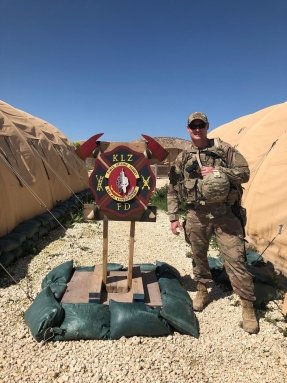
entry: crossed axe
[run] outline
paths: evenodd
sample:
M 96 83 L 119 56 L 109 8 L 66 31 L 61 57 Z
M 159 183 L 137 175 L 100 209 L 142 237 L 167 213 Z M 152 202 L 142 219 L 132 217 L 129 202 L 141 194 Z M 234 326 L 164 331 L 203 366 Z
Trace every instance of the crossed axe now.
M 142 134 L 147 143 L 147 155 L 149 159 L 155 159 L 161 162 L 167 157 L 168 153 L 155 139 L 147 135 Z M 91 137 L 80 146 L 76 149 L 76 154 L 83 160 L 90 156 L 97 147 L 99 143 L 98 139 L 104 134 L 102 132 Z

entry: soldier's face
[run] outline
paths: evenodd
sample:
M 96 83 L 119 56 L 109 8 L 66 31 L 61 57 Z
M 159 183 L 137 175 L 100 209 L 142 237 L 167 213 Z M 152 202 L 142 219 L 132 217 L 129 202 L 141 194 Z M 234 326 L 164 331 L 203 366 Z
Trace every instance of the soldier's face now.
M 194 120 L 188 127 L 188 131 L 192 140 L 194 139 L 197 140 L 202 138 L 206 138 L 207 136 L 208 125 L 203 121 L 198 119 L 199 120 Z

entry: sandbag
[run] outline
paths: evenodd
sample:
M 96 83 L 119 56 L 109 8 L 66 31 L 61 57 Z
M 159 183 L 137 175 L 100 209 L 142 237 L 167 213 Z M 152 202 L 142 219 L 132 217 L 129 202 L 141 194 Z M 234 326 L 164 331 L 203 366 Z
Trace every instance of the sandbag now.
M 55 282 L 65 284 L 69 281 L 72 275 L 73 269 L 73 262 L 72 260 L 64 263 L 56 267 L 50 271 L 42 281 L 41 287 L 44 288 L 50 285 Z
M 246 259 L 247 263 L 251 265 L 251 264 L 255 264 L 259 262 L 259 263 L 264 262 L 263 258 L 262 257 L 258 252 L 249 250 L 246 253 Z
M 25 241 L 27 237 L 26 237 L 25 233 L 18 233 L 12 232 L 3 237 L 3 239 L 5 239 L 14 241 L 19 245 L 17 246 L 21 246 Z
M 159 278 L 158 281 L 161 293 L 162 294 L 166 294 L 170 296 L 174 296 L 176 298 L 182 299 L 187 305 L 191 305 L 192 307 L 192 301 L 187 291 L 186 290 L 180 283 L 177 279 L 163 278 Z
M 35 254 L 35 253 L 37 250 L 37 246 L 36 242 L 31 239 L 26 239 L 26 241 L 22 244 L 22 248 L 24 253 L 27 254 L 32 253 L 30 254 Z
M 47 234 L 50 230 L 50 228 L 46 226 L 41 226 L 38 231 L 39 238 L 41 238 Z
M 116 263 L 108 263 L 107 266 L 107 271 L 118 271 L 123 269 L 123 265 Z M 81 272 L 81 271 L 85 272 L 90 271 L 94 271 L 96 268 L 96 266 L 77 266 L 75 269 L 75 271 Z
M 254 303 L 255 307 L 258 308 L 264 308 L 265 305 L 270 301 L 271 301 L 283 298 L 282 297 L 279 291 L 273 286 L 263 283 L 258 282 L 254 283 L 254 291 L 256 299 Z
M 59 301 L 60 301 L 65 293 L 65 292 L 67 288 L 67 284 L 60 281 L 57 281 L 50 284 L 49 285 L 50 288 L 53 293 L 55 298 Z
M 108 263 L 107 266 L 107 271 L 118 271 L 123 269 L 123 265 L 116 263 Z
M 51 333 L 48 329 L 53 329 L 58 327 L 62 322 L 64 318 L 64 311 L 60 304 L 56 300 L 50 288 L 51 287 L 46 287 L 38 294 L 36 298 L 31 305 L 24 314 L 24 318 L 31 332 L 33 337 L 39 342 L 43 340 L 47 340 L 47 334 Z
M 19 233 L 25 233 L 27 238 L 28 239 L 37 240 L 38 236 L 39 227 L 41 226 L 41 223 L 35 219 L 31 219 L 24 222 L 17 226 L 14 230 L 14 232 Z
M 156 267 L 157 265 L 156 273 L 159 279 L 161 277 L 171 278 L 171 279 L 175 278 L 179 280 L 181 280 L 181 278 L 180 274 L 177 269 L 176 269 L 172 266 L 164 262 L 162 262 L 156 261 Z
M 179 332 L 184 334 L 193 336 L 197 339 L 199 336 L 199 329 L 198 322 L 193 310 L 192 305 L 192 300 L 190 304 L 186 304 L 185 299 L 180 298 L 174 295 L 162 294 L 161 299 L 162 297 L 163 306 L 160 311 L 160 315 L 167 320 L 167 321 L 173 328 Z
M 274 267 L 270 262 L 266 263 L 265 262 L 261 262 L 254 265 L 248 265 L 247 267 L 248 271 L 252 274 L 254 281 L 259 282 L 265 283 L 275 287 L 276 283 L 277 275 L 275 271 Z
M 10 264 L 14 262 L 17 258 L 15 251 L 10 251 L 12 252 L 0 252 L 0 263 L 5 267 L 9 266 Z
M 4 267 L 8 266 L 22 256 L 23 252 L 22 246 L 17 248 L 11 251 L 5 252 L 1 252 L 0 255 L 0 261 Z
M 192 301 L 188 293 L 185 289 L 180 283 L 179 280 L 163 277 L 158 279 L 158 282 L 160 287 L 163 306 L 160 312 L 161 316 L 165 318 L 172 327 L 181 333 L 193 336 L 197 338 L 199 336 L 199 332 L 198 323 L 192 307 Z
M 208 256 L 208 260 L 209 268 L 212 269 L 220 269 L 222 270 L 224 266 L 224 258 L 222 256 L 216 257 L 212 257 Z
M 140 267 L 140 271 L 143 272 L 145 272 L 156 271 L 157 267 L 155 264 L 149 263 L 145 263 L 143 264 L 136 264 L 133 266 L 138 267 L 136 266 Z
M 160 309 L 150 307 L 143 303 L 128 303 L 118 302 L 111 300 L 109 305 L 111 314 L 110 333 L 111 339 L 118 339 L 124 336 L 128 337 L 135 336 L 161 336 L 170 334 L 171 330 L 166 320 L 160 316 Z
M 67 304 L 63 303 L 62 306 L 65 314 L 65 318 L 60 327 L 60 331 L 56 331 L 61 334 L 55 336 L 53 340 L 57 341 L 76 340 L 84 339 L 85 340 L 90 339 L 94 340 L 109 339 L 110 331 L 110 314 L 109 307 L 105 305 L 88 303 L 70 304 L 72 303 Z
M 15 241 L 14 239 L 0 239 L 0 251 L 3 252 L 3 253 L 12 251 L 18 248 L 21 244 L 19 241 Z
M 49 213 L 44 213 L 36 217 L 36 221 L 37 219 L 41 224 L 43 226 L 48 228 L 49 230 L 51 227 L 51 222 L 54 221 L 54 217 Z

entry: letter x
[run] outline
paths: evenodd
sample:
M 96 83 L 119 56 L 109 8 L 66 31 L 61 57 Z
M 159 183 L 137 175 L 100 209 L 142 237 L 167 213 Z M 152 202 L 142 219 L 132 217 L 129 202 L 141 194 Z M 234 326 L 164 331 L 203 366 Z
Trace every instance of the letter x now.
M 142 189 L 146 188 L 144 187 L 148 188 L 149 191 L 150 189 L 149 183 L 150 177 L 149 175 L 146 179 L 145 179 L 143 175 L 141 175 L 143 182 L 143 184 Z

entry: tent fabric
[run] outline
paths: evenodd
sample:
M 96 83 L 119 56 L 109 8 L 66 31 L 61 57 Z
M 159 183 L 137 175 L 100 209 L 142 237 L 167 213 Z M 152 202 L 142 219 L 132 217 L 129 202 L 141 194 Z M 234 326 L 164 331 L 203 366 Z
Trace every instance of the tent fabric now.
M 286 197 L 287 191 L 287 101 L 264 109 L 252 114 L 244 116 L 221 126 L 210 132 L 209 138 L 219 137 L 237 148 L 245 157 L 249 163 L 251 174 L 249 182 L 244 184 L 243 205 L 247 210 L 247 220 L 246 231 L 248 240 L 255 245 L 259 252 L 263 252 L 264 259 L 272 262 L 276 269 L 287 276 L 287 201 Z
M 23 111 L 19 110 L 0 100 L 0 205 L 0 237 L 8 233 L 20 223 L 36 216 L 55 206 L 60 201 L 66 200 L 73 194 L 88 189 L 88 173 L 84 163 L 75 153 L 75 148 L 61 132 L 52 125 Z

